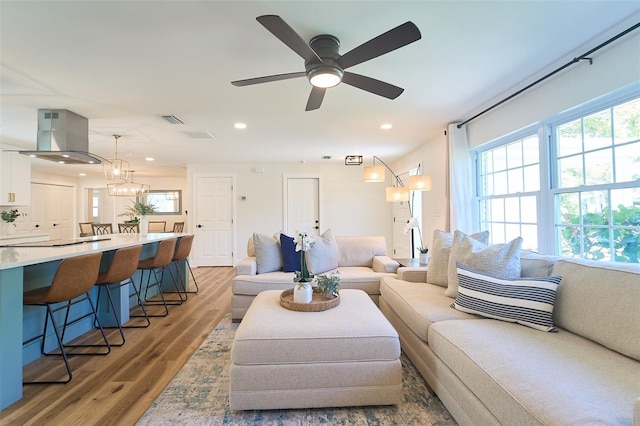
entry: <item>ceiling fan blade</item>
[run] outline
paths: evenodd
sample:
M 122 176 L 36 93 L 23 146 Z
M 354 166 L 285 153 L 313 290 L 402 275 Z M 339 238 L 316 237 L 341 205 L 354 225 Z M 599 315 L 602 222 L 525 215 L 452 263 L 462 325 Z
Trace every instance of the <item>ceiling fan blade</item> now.
M 311 49 L 307 42 L 306 42 L 280 17 L 276 15 L 264 15 L 256 18 L 264 27 L 291 49 L 294 51 L 306 61 L 313 61 L 322 62 L 322 60 L 313 49 Z
M 338 60 L 344 70 L 345 69 L 385 54 L 418 40 L 422 37 L 418 27 L 410 21 L 405 23 L 378 36 L 353 49 L 341 56 Z
M 283 80 L 301 77 L 306 77 L 306 72 L 293 72 L 295 73 L 290 73 L 274 75 L 254 78 L 234 81 L 230 82 L 235 86 L 239 86 L 238 87 L 270 82 Z
M 317 109 L 321 106 L 326 91 L 327 90 L 323 88 L 313 87 L 311 92 L 306 106 L 305 111 L 309 111 Z
M 349 72 L 345 72 L 342 79 L 342 82 L 377 95 L 390 99 L 394 99 L 403 93 L 404 89 L 382 81 L 365 76 Z

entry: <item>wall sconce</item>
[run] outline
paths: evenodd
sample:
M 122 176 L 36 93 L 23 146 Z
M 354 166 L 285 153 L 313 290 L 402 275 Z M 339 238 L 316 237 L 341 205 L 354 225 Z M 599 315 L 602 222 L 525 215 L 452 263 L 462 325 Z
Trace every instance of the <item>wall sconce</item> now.
M 360 155 L 347 155 L 345 158 L 345 165 L 361 165 L 363 161 L 363 157 Z

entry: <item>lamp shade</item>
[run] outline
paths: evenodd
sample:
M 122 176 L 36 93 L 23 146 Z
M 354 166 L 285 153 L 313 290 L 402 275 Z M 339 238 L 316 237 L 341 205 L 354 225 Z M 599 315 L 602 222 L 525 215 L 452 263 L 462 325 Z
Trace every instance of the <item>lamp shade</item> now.
M 405 187 L 386 187 L 386 202 L 394 202 L 409 201 L 409 188 Z
M 385 170 L 384 166 L 366 166 L 364 169 L 364 178 L 365 182 L 383 182 L 385 179 Z
M 431 175 L 415 175 L 409 177 L 409 189 L 413 191 L 430 191 L 432 186 L 431 179 Z

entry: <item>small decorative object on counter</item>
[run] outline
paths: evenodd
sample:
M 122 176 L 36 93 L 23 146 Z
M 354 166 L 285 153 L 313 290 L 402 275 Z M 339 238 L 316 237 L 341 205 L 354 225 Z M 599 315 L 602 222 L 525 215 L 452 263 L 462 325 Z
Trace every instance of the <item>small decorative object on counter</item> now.
M 146 196 L 141 196 L 136 199 L 129 208 L 123 215 L 128 215 L 133 218 L 131 221 L 138 220 L 138 216 L 140 216 L 139 222 L 140 224 L 139 228 L 140 236 L 146 236 L 148 232 L 149 219 L 148 219 L 147 215 L 155 213 L 157 211 L 157 207 L 155 204 L 148 202 Z
M 340 275 L 339 271 L 335 271 L 329 275 L 323 274 L 316 276 L 314 280 L 317 283 L 318 291 L 323 294 L 325 298 L 329 299 L 333 298 L 339 294 L 340 286 Z
M 15 227 L 16 229 L 15 221 L 17 217 L 22 216 L 17 209 L 12 209 L 8 211 L 2 211 L 0 214 L 2 221 L 6 223 L 3 224 L 3 233 L 6 235 L 10 235 L 15 234 Z
M 305 231 L 300 231 L 296 230 L 294 238 L 296 245 L 295 250 L 301 252 L 300 263 L 300 270 L 295 272 L 294 282 L 296 283 L 293 294 L 295 303 L 310 303 L 312 300 L 312 289 L 311 282 L 313 281 L 313 277 L 309 272 L 306 263 L 305 256 L 305 252 L 311 249 L 315 243 L 313 235 L 309 234 Z

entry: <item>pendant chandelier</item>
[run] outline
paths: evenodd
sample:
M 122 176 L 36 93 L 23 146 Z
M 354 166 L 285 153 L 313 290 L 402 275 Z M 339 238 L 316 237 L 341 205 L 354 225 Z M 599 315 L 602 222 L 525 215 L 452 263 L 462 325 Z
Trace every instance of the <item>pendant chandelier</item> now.
M 134 171 L 128 171 L 127 175 L 130 177 L 130 180 L 125 180 L 121 182 L 115 183 L 110 183 L 107 185 L 108 191 L 110 196 L 133 197 L 143 196 L 148 194 L 150 189 L 150 185 L 146 184 L 136 183 L 133 181 L 133 177 Z
M 129 165 L 127 161 L 118 158 L 118 141 L 121 135 L 114 134 L 113 136 L 115 139 L 115 155 L 113 159 L 109 159 L 103 163 L 103 167 L 105 178 L 108 180 L 122 180 L 126 181 L 128 179 Z

